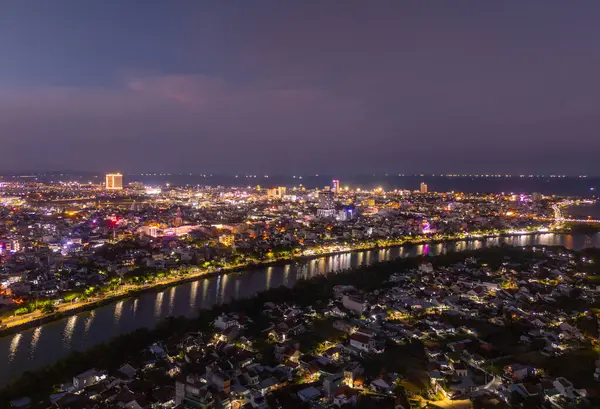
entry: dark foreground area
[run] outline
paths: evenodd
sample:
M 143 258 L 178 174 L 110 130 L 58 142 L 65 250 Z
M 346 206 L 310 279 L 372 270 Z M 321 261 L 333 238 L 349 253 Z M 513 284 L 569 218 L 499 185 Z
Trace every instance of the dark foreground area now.
M 599 383 L 594 380 L 595 362 L 598 358 L 598 328 L 596 321 L 600 305 L 591 290 L 600 284 L 600 250 L 569 251 L 563 248 L 527 249 L 505 247 L 396 260 L 300 281 L 292 288 L 281 287 L 207 310 L 201 310 L 197 318 L 171 317 L 152 329 L 140 329 L 83 352 L 75 352 L 51 366 L 25 374 L 0 392 L 0 407 L 9 407 L 9 402 L 32 407 L 107 407 L 102 391 L 109 379 L 120 381 L 119 393 L 142 407 L 139 396 L 149 397 L 147 404 L 162 407 L 190 401 L 196 377 L 206 391 L 200 394 L 218 407 L 237 402 L 240 407 L 260 398 L 214 380 L 217 373 L 231 372 L 226 378 L 240 377 L 242 390 L 259 390 L 268 407 L 311 407 L 332 402 L 342 394 L 349 399 L 347 403 L 357 407 L 413 407 L 460 398 L 477 407 L 509 407 L 518 403 L 542 407 L 553 399 L 565 407 L 598 407 Z M 76 386 L 74 376 L 97 369 L 91 389 Z M 237 369 L 220 367 L 214 356 L 223 358 Z M 135 372 L 124 374 L 124 364 Z M 556 339 L 549 333 L 560 327 Z M 503 387 L 487 383 L 495 379 Z M 254 373 L 259 381 L 260 388 L 254 384 Z M 547 398 L 542 390 L 553 390 Z M 529 386 L 540 388 L 535 394 Z

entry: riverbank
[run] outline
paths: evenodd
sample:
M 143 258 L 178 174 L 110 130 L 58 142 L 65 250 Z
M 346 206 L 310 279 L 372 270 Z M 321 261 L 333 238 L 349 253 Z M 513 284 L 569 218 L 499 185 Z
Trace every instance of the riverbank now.
M 338 246 L 299 256 L 256 262 L 208 271 L 200 271 L 174 276 L 162 281 L 143 286 L 137 286 L 110 293 L 101 298 L 79 303 L 64 304 L 60 306 L 58 311 L 51 314 L 43 315 L 37 311 L 30 314 L 30 319 L 24 316 L 14 324 L 0 330 L 0 337 L 4 337 L 46 324 L 84 312 L 89 311 L 125 299 L 136 297 L 148 292 L 159 292 L 174 286 L 207 278 L 234 273 L 242 273 L 255 268 L 282 265 L 286 265 L 297 262 L 303 263 L 320 257 L 371 250 L 418 246 L 427 244 L 432 245 L 443 243 L 453 243 L 463 241 L 473 241 L 494 238 L 520 236 L 547 233 L 546 230 L 528 232 L 491 234 L 473 233 L 466 235 L 441 239 L 426 239 L 380 242 L 370 242 L 349 246 Z
M 265 302 L 279 303 L 284 302 L 293 303 L 303 306 L 330 299 L 334 287 L 341 284 L 348 285 L 367 291 L 380 288 L 392 274 L 415 268 L 425 259 L 439 266 L 460 262 L 474 255 L 493 268 L 502 264 L 508 254 L 517 257 L 533 257 L 542 253 L 524 252 L 520 248 L 496 247 L 484 249 L 449 253 L 433 257 L 421 255 L 413 257 L 377 263 L 372 265 L 362 265 L 336 274 L 316 276 L 310 279 L 299 280 L 293 288 L 277 287 L 257 294 L 249 298 L 232 300 L 229 304 L 216 305 L 210 309 L 201 310 L 198 316 L 191 318 L 170 318 L 161 322 L 153 329 L 143 328 L 88 349 L 84 352 L 72 352 L 66 357 L 47 367 L 23 374 L 0 392 L 0 401 L 5 401 L 27 395 L 37 400 L 46 395 L 54 385 L 69 380 L 74 375 L 93 367 L 108 370 L 111 374 L 126 362 L 136 363 L 147 346 L 157 341 L 178 344 L 187 332 L 207 331 L 215 317 L 223 311 L 242 311 L 260 317 Z
M 174 286 L 159 292 L 148 292 L 44 325 L 23 331 L 0 339 L 0 389 L 27 371 L 35 371 L 59 361 L 74 351 L 86 351 L 119 336 L 144 328 L 153 328 L 171 317 L 181 317 L 196 318 L 200 310 L 210 309 L 215 305 L 225 305 L 236 299 L 251 298 L 264 291 L 282 286 L 292 288 L 298 283 L 320 276 L 334 275 L 364 266 L 377 265 L 382 262 L 426 255 L 433 263 L 436 255 L 468 252 L 484 248 L 513 247 L 517 248 L 558 246 L 573 250 L 580 250 L 585 247 L 587 238 L 583 236 L 548 234 L 538 234 L 481 240 L 462 241 L 432 245 L 413 245 L 319 257 L 307 262 L 282 264 L 278 266 L 258 267 L 246 272 L 219 275 Z M 600 234 L 594 236 L 591 245 L 600 248 Z M 371 275 L 365 273 L 365 279 L 369 280 Z

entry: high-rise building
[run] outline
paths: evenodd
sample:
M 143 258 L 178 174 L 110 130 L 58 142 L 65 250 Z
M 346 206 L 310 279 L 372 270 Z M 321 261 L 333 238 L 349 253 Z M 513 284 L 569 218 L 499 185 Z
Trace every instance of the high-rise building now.
M 287 188 L 284 186 L 279 186 L 277 187 L 271 188 L 267 190 L 267 197 L 270 198 L 275 198 L 282 199 L 285 195 L 286 197 Z
M 332 182 L 332 189 L 335 194 L 338 194 L 340 191 L 340 181 L 336 179 L 335 178 Z
M 334 192 L 330 190 L 323 190 L 318 193 L 319 204 L 319 208 L 322 209 L 333 209 L 334 207 Z
M 421 182 L 420 187 L 420 192 L 422 193 L 426 193 L 428 192 L 428 188 L 427 184 L 426 184 L 423 182 Z
M 108 190 L 122 190 L 123 188 L 123 175 L 119 173 L 114 173 L 112 174 L 106 174 L 105 181 L 105 188 Z
M 178 207 L 177 210 L 175 219 L 173 221 L 173 226 L 178 227 L 180 227 L 183 223 L 183 217 L 182 212 L 180 207 Z
M 281 186 L 277 187 L 277 197 L 281 199 L 286 195 L 286 192 L 287 190 L 285 186 Z

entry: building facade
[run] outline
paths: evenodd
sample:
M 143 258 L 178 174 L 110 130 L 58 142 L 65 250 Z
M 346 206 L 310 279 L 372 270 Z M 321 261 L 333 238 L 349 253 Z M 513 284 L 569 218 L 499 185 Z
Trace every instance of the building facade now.
M 112 173 L 110 174 L 106 174 L 105 179 L 105 188 L 108 190 L 122 190 L 123 188 L 123 175 L 119 173 Z

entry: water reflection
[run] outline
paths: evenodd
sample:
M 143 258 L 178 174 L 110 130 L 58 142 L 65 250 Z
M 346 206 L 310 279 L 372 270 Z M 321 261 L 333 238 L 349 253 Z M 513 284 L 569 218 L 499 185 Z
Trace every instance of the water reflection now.
M 273 268 L 274 267 L 270 266 L 267 268 L 266 275 L 266 283 L 265 287 L 267 290 L 271 288 L 271 281 L 273 272 Z
M 222 277 L 224 276 L 218 276 L 217 279 L 215 291 L 215 302 L 216 304 L 220 304 L 219 300 L 220 290 L 222 283 Z
M 98 308 L 88 313 L 79 314 L 84 323 L 82 331 L 77 330 L 77 315 L 34 329 L 21 331 L 22 337 L 0 337 L 0 358 L 0 387 L 23 372 L 51 364 L 68 353 L 72 349 L 84 350 L 117 335 L 145 327 L 152 327 L 168 313 L 172 315 L 193 315 L 201 308 L 209 308 L 217 303 L 224 303 L 231 299 L 248 297 L 269 287 L 274 288 L 281 284 L 291 287 L 300 279 L 347 269 L 377 260 L 389 260 L 399 257 L 417 256 L 421 252 L 428 251 L 429 255 L 506 244 L 519 246 L 528 245 L 567 245 L 577 250 L 585 244 L 585 236 L 543 234 L 534 236 L 495 238 L 473 241 L 461 241 L 452 243 L 412 246 L 339 254 L 290 265 L 261 267 L 239 273 L 207 278 L 182 284 L 163 291 L 145 293 L 134 299 L 116 302 Z M 600 246 L 600 234 L 592 236 L 593 245 Z M 23 342 L 30 348 L 22 348 Z M 131 301 L 131 311 L 127 305 Z M 163 298 L 169 296 L 168 301 Z
M 227 301 L 226 296 L 226 294 L 228 294 L 227 290 L 229 278 L 230 274 L 226 274 L 224 275 L 223 276 L 222 285 L 221 287 L 219 304 L 222 304 Z
M 157 294 L 154 307 L 154 315 L 155 317 L 159 317 L 161 314 L 163 299 L 164 295 L 164 291 L 161 291 Z
M 13 337 L 11 341 L 9 350 L 8 359 L 9 364 L 14 359 L 19 347 L 19 343 L 20 343 L 22 337 L 22 333 L 18 333 L 13 336 Z
M 320 275 L 326 272 L 327 270 L 327 262 L 332 258 L 320 258 L 317 264 L 317 270 L 315 275 Z
M 208 291 L 209 281 L 208 279 L 204 279 L 203 282 L 202 298 L 201 303 L 201 308 L 206 308 L 207 304 L 206 303 L 208 295 Z
M 570 247 L 572 247 L 573 243 L 573 237 L 570 235 L 569 234 L 566 238 L 565 242 L 565 246 Z
M 116 326 L 118 326 L 119 323 L 121 318 L 123 307 L 124 302 L 122 299 L 121 301 L 117 302 L 115 306 L 114 317 L 114 321 Z
M 196 305 L 198 288 L 199 284 L 199 281 L 194 281 L 191 286 L 190 295 L 189 307 L 193 309 Z
M 169 299 L 168 314 L 169 316 L 172 315 L 174 306 L 175 296 L 176 298 L 176 293 L 178 286 L 173 286 L 175 287 L 172 287 L 169 293 Z
M 42 330 L 42 326 L 36 328 L 33 332 L 33 334 L 29 350 L 30 350 L 30 356 L 32 356 L 35 354 L 36 348 L 40 338 Z
M 88 335 L 87 334 L 94 320 L 96 314 L 96 310 L 92 310 L 86 320 L 84 324 L 84 335 Z
M 68 318 L 63 334 L 63 344 L 65 345 L 67 349 L 70 348 L 73 335 L 76 325 L 78 319 L 78 315 L 75 315 Z
M 289 285 L 290 273 L 291 266 L 288 264 L 284 266 L 284 270 L 283 272 L 284 276 L 283 281 L 285 286 L 287 286 Z

